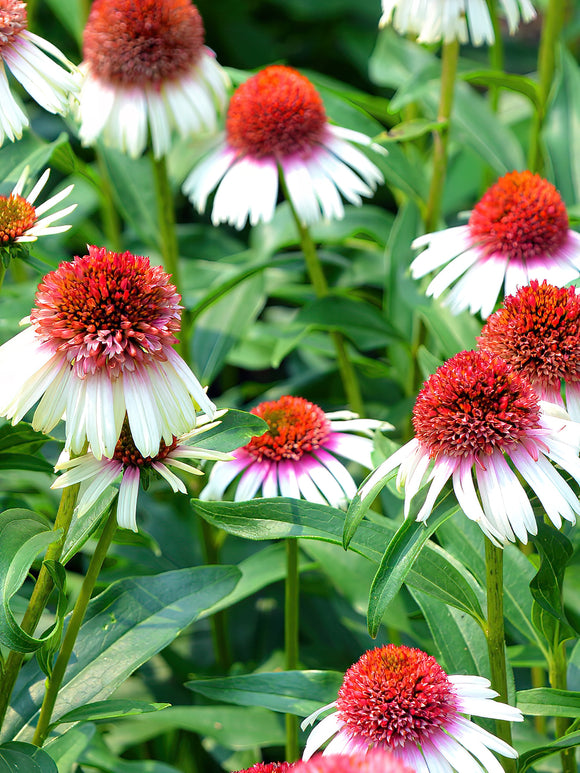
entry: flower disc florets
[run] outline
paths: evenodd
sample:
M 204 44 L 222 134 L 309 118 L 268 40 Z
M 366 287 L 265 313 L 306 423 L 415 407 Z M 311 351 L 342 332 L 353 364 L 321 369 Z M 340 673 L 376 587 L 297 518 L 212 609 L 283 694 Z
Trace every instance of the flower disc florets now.
M 574 287 L 562 288 L 533 280 L 530 284 L 519 289 L 516 294 L 506 298 L 504 306 L 491 316 L 484 327 L 478 340 L 479 348 L 501 357 L 518 371 L 524 374 L 533 386 L 539 386 L 542 396 L 549 389 L 560 390 L 561 381 L 572 383 L 580 381 L 580 299 Z
M 23 234 L 33 226 L 36 221 L 36 212 L 35 207 L 24 198 L 19 195 L 11 195 L 8 197 L 0 196 L 0 241 L 5 243 L 14 240 Z
M 129 466 L 141 468 L 151 466 L 151 462 L 161 462 L 177 447 L 179 440 L 174 436 L 172 444 L 167 445 L 163 439 L 160 442 L 159 451 L 154 457 L 142 455 L 135 445 L 133 437 L 127 420 L 124 421 L 123 427 L 115 448 L 113 459 L 122 462 L 125 467 Z
M 453 686 L 435 659 L 420 650 L 391 644 L 368 651 L 346 672 L 337 701 L 337 717 L 345 723 L 346 729 L 354 735 L 368 739 L 369 743 L 380 744 L 393 748 L 425 742 L 429 737 L 457 713 L 458 702 Z
M 477 243 L 489 254 L 503 254 L 508 258 L 522 262 L 557 251 L 565 243 L 568 233 L 568 214 L 559 193 L 553 185 L 538 175 L 528 171 L 520 172 L 514 171 L 499 179 L 495 185 L 491 186 L 473 210 L 469 220 L 469 228 L 473 241 Z
M 276 762 L 272 763 L 257 763 L 251 767 L 243 771 L 239 771 L 239 773 L 285 773 L 292 767 L 291 763 L 283 762 Z
M 303 398 L 283 395 L 279 400 L 264 402 L 252 409 L 251 413 L 265 420 L 270 429 L 263 435 L 252 439 L 244 448 L 259 460 L 266 459 L 279 461 L 284 459 L 298 461 L 303 455 L 319 448 L 330 435 L 330 423 L 321 408 Z
M 121 254 L 109 251 L 104 248 L 89 247 L 89 254 L 61 264 L 58 269 L 48 274 L 39 286 L 30 319 L 40 339 L 55 352 L 64 352 L 80 378 L 106 368 L 110 377 L 117 377 L 124 370 L 134 370 L 136 362 L 167 359 L 166 350 L 176 342 L 175 334 L 180 328 L 180 296 L 161 267 L 152 267 L 147 258 L 133 255 L 128 252 Z
M 487 353 L 467 351 L 459 353 L 441 366 L 425 383 L 419 394 L 413 410 L 413 422 L 418 442 L 429 450 L 430 457 L 435 459 L 441 455 L 456 457 L 473 457 L 483 454 L 490 455 L 497 449 L 507 452 L 528 436 L 529 430 L 539 428 L 540 411 L 538 398 L 527 380 L 513 370 L 503 359 Z
M 204 40 L 203 22 L 197 8 L 188 0 L 94 0 L 84 33 L 83 44 L 83 54 L 95 76 L 108 83 L 129 87 L 140 87 L 160 84 L 180 77 L 196 65 L 201 56 Z
M 312 149 L 322 139 L 326 123 L 326 115 L 321 98 L 309 80 L 293 69 L 285 66 L 271 66 L 254 75 L 239 87 L 231 98 L 226 123 L 228 144 L 241 153 L 256 157 L 271 156 L 282 158 L 298 153 L 302 158 L 308 157 Z
M 0 0 L 0 49 L 6 44 L 10 42 L 12 37 L 27 29 L 27 14 L 26 3 L 15 0 Z

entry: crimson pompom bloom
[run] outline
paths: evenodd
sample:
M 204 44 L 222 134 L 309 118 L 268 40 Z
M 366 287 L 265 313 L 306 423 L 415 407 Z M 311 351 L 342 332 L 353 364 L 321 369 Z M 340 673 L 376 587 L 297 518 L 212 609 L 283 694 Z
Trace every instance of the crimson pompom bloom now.
M 574 421 L 580 421 L 580 298 L 575 287 L 562 288 L 543 282 L 532 281 L 529 286 L 522 287 L 513 295 L 506 298 L 504 305 L 489 318 L 478 340 L 479 347 L 501 357 L 515 369 L 525 375 L 541 399 L 564 406 Z M 565 392 L 565 405 L 562 397 L 562 386 Z
M 239 773 L 285 773 L 291 769 L 293 770 L 295 766 L 290 763 L 284 762 L 276 762 L 272 763 L 257 763 L 251 767 L 242 771 L 237 772 Z
M 190 369 L 173 348 L 180 325 L 180 296 L 161 267 L 151 266 L 148 259 L 127 252 L 119 254 L 92 245 L 87 255 L 60 264 L 59 268 L 45 276 L 38 289 L 28 328 L 0 347 L 0 414 L 17 423 L 40 398 L 33 420 L 33 428 L 48 433 L 66 413 L 66 448 L 80 454 L 87 439 L 95 458 L 113 456 L 126 414 L 135 445 L 143 456 L 155 456 L 162 440 L 169 446 L 174 438 L 190 431 L 196 421 L 196 402 L 208 416 L 213 417 L 215 408 Z
M 276 400 L 261 403 L 250 411 L 264 420 L 270 428 L 263 435 L 252 439 L 247 445 L 233 452 L 234 460 L 215 464 L 207 485 L 200 495 L 205 500 L 222 499 L 228 486 L 242 473 L 236 487 L 235 501 L 249 500 L 261 492 L 264 497 L 284 496 L 341 507 L 355 495 L 356 485 L 349 471 L 337 457 L 344 457 L 370 469 L 373 444 L 371 437 L 362 437 L 352 433 L 361 432 L 369 435 L 377 428 L 391 426 L 376 420 L 359 419 L 357 415 L 347 411 L 325 414 L 320 407 L 304 398 L 286 395 Z
M 547 280 L 558 286 L 563 286 L 576 279 L 580 272 L 580 234 L 570 230 L 566 208 L 556 188 L 541 177 L 528 171 L 520 172 L 514 171 L 504 176 L 488 190 L 472 211 L 468 224 L 425 235 L 412 242 L 414 247 L 428 247 L 410 265 L 414 279 L 445 266 L 427 287 L 427 294 L 436 298 L 453 285 L 444 302 L 455 313 L 468 309 L 473 313 L 478 312 L 485 318 L 490 315 L 504 285 L 504 296 L 515 293 L 518 287 L 529 284 L 533 280 Z
M 447 675 L 433 657 L 417 649 L 392 644 L 367 651 L 346 673 L 336 701 L 320 709 L 303 722 L 303 729 L 329 708 L 336 708 L 335 712 L 325 717 L 310 733 L 304 753 L 305 761 L 332 737 L 323 755 L 350 755 L 374 749 L 389 751 L 401 762 L 418 771 L 453 770 L 463 773 L 484 769 L 492 773 L 501 769 L 490 749 L 512 758 L 518 755 L 513 748 L 466 718 L 462 714 L 522 722 L 523 716 L 517 708 L 492 700 L 498 694 L 489 688 L 489 680 L 478 676 Z M 369 764 L 369 768 L 351 768 L 371 773 L 380 769 Z M 320 768 L 320 773 L 326 773 L 327 768 Z
M 82 69 L 85 75 L 79 98 L 80 138 L 85 145 L 91 145 L 102 135 L 106 143 L 136 157 L 145 150 L 149 132 L 155 156 L 159 158 L 170 150 L 172 129 L 176 129 L 182 137 L 215 130 L 217 123 L 217 112 L 222 110 L 226 102 L 228 79 L 216 61 L 213 52 L 204 45 L 204 27 L 199 11 L 189 0 L 94 0 L 84 32 Z
M 532 488 L 552 522 L 559 528 L 562 517 L 573 522 L 580 509 L 578 497 L 549 461 L 555 461 L 580 483 L 580 425 L 567 420 L 567 415 L 551 415 L 549 404 L 541 404 L 530 383 L 500 358 L 487 352 L 461 352 L 442 365 L 423 385 L 413 410 L 415 437 L 380 465 L 365 481 L 351 504 L 352 510 L 365 511 L 398 466 L 397 486 L 405 486 L 405 517 L 409 514 L 411 500 L 423 485 L 430 484 L 426 498 L 417 516 L 419 522 L 427 519 L 443 486 L 450 478 L 459 504 L 465 514 L 480 525 L 485 534 L 496 543 L 518 539 L 526 543 L 528 533 L 537 534 L 537 525 L 531 503 L 518 475 Z
M 238 87 L 231 99 L 227 114 L 225 140 L 197 166 L 186 180 L 183 189 L 197 209 L 203 213 L 209 195 L 217 187 L 212 213 L 212 223 L 228 222 L 240 230 L 249 218 L 251 225 L 272 220 L 277 202 L 280 169 L 289 196 L 300 220 L 307 225 L 323 217 L 329 219 L 344 217 L 344 209 L 340 194 L 353 204 L 362 204 L 361 196 L 371 197 L 378 183 L 383 181 L 382 173 L 366 156 L 350 143 L 371 146 L 371 141 L 366 135 L 333 125 L 328 122 L 322 100 L 310 81 L 294 69 L 283 66 L 270 66 L 250 78 Z

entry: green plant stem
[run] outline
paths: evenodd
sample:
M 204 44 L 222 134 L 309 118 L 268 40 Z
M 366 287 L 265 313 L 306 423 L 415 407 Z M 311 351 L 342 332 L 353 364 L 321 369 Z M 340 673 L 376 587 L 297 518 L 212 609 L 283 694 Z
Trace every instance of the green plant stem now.
M 218 665 L 223 673 L 227 673 L 231 665 L 231 653 L 226 614 L 225 610 L 214 613 L 210 618 L 210 625 L 214 652 Z M 205 519 L 199 518 L 202 541 L 202 546 L 205 565 L 218 565 L 220 562 L 219 550 L 215 539 L 215 529 Z
M 151 154 L 151 159 L 154 177 L 158 218 L 160 233 L 160 249 L 164 266 L 167 272 L 171 274 L 173 282 L 183 299 L 182 278 L 179 265 L 179 249 L 176 230 L 176 222 L 173 195 L 169 181 L 165 156 L 157 159 Z M 181 355 L 186 362 L 190 362 L 189 351 L 190 323 L 186 308 L 182 315 L 182 323 L 180 341 L 178 348 Z
M 50 722 L 60 687 L 94 588 L 117 527 L 117 500 L 114 501 L 92 557 L 75 604 L 51 675 L 47 682 L 47 687 L 42 704 L 38 722 L 32 742 L 38 746 L 42 746 L 50 730 Z
M 21 623 L 21 627 L 28 635 L 33 635 L 53 589 L 54 582 L 44 563 L 41 567 L 26 610 Z M 59 540 L 49 545 L 45 555 L 45 561 L 56 561 L 60 559 L 75 507 L 80 484 L 76 484 L 63 490 L 53 529 L 62 531 L 62 535 Z M 7 657 L 0 685 L 0 726 L 2 725 L 19 672 L 25 657 L 24 653 L 11 651 Z
M 459 41 L 454 41 L 443 45 L 442 56 L 441 91 L 437 120 L 443 124 L 433 135 L 434 148 L 432 174 L 425 219 L 426 233 L 436 230 L 438 224 L 447 166 L 447 152 L 449 133 L 449 126 L 453 103 L 456 76 L 459 53 Z
M 496 547 L 486 536 L 485 543 L 487 601 L 487 643 L 490 663 L 492 688 L 498 692 L 501 701 L 507 703 L 507 677 L 504 624 L 503 601 L 503 549 Z M 510 722 L 503 720 L 496 720 L 496 730 L 498 737 L 511 745 L 512 741 Z M 515 759 L 504 758 L 502 762 L 506 773 L 516 773 L 517 768 Z
M 98 148 L 96 152 L 96 157 L 100 178 L 101 210 L 104 232 L 110 249 L 116 252 L 120 252 L 122 248 L 120 219 L 116 208 L 113 196 L 113 188 L 106 164 L 102 153 Z
M 285 670 L 295 670 L 298 666 L 299 640 L 299 582 L 298 559 L 298 541 L 294 539 L 286 539 L 286 570 L 284 618 L 285 622 L 284 634 L 285 638 Z M 299 758 L 298 738 L 298 717 L 293 714 L 286 714 L 286 761 L 293 762 Z
M 286 197 L 289 203 L 298 232 L 301 248 L 304 256 L 306 267 L 312 286 L 317 297 L 322 298 L 329 294 L 329 289 L 315 245 L 309 230 L 300 220 L 289 195 L 284 183 L 282 183 Z M 349 407 L 360 416 L 364 416 L 364 407 L 360 387 L 356 373 L 348 353 L 344 337 L 338 330 L 330 331 L 330 336 L 336 352 L 337 362 L 342 384 Z
M 550 654 L 549 663 L 549 676 L 550 686 L 555 689 L 567 690 L 567 665 L 565 643 L 561 642 L 556 644 Z M 573 748 L 562 750 L 560 753 L 562 768 L 562 773 L 576 773 L 577 770 L 575 758 L 575 750 Z M 570 718 L 558 716 L 555 719 L 555 730 L 556 738 L 559 738 L 565 734 L 570 725 Z
M 539 105 L 533 117 L 530 140 L 528 162 L 528 168 L 535 172 L 542 172 L 543 166 L 540 137 L 546 113 L 555 70 L 556 50 L 564 21 L 567 2 L 563 0 L 550 0 L 545 14 L 539 50 L 538 61 Z
M 494 35 L 494 42 L 489 48 L 489 59 L 492 70 L 497 71 L 504 71 L 504 48 L 503 43 L 497 10 L 498 5 L 497 0 L 487 0 L 488 7 L 492 24 Z M 492 86 L 489 93 L 491 110 L 497 112 L 499 100 L 500 88 L 497 86 Z

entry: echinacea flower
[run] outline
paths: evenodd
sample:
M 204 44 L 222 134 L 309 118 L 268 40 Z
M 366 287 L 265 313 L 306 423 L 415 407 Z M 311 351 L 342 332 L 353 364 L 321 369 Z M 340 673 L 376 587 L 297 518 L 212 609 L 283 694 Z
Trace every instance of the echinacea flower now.
M 292 763 L 284 762 L 274 762 L 272 763 L 257 763 L 251 767 L 237 773 L 285 773 L 295 767 Z
M 6 71 L 6 67 L 36 102 L 49 112 L 62 114 L 68 111 L 70 96 L 76 94 L 77 86 L 75 78 L 71 72 L 74 68 L 57 47 L 27 29 L 27 14 L 26 3 L 18 0 L 0 0 L 0 146 L 7 137 L 11 141 L 21 138 L 23 129 L 30 123 L 11 92 Z M 63 63 L 67 69 L 57 64 L 54 60 Z
M 478 340 L 479 348 L 501 357 L 516 370 L 524 374 L 540 398 L 564 407 L 574 421 L 580 421 L 580 298 L 575 287 L 562 288 L 533 280 L 529 286 L 522 287 L 513 295 L 507 297 L 502 307 L 488 319 Z M 565 394 L 565 403 L 562 397 L 562 386 Z
M 361 196 L 371 197 L 378 183 L 384 182 L 382 173 L 353 143 L 370 146 L 372 142 L 366 135 L 329 124 L 320 96 L 310 81 L 294 69 L 284 66 L 270 66 L 254 75 L 237 88 L 230 101 L 226 121 L 225 140 L 196 166 L 184 183 L 183 190 L 200 212 L 204 212 L 209 194 L 217 187 L 212 212 L 213 225 L 226 222 L 241 230 L 248 218 L 251 225 L 269 221 L 273 218 L 278 196 L 279 175 L 281 174 L 288 194 L 301 222 L 308 225 L 320 219 L 343 218 L 344 209 L 340 194 L 353 204 L 362 204 Z
M 567 420 L 570 416 L 548 403 L 540 404 L 538 397 L 525 377 L 514 370 L 502 359 L 488 352 L 460 352 L 442 365 L 423 385 L 413 409 L 415 437 L 380 465 L 365 481 L 351 507 L 364 510 L 384 485 L 391 472 L 398 467 L 397 487 L 405 486 L 405 518 L 409 513 L 411 501 L 423 485 L 430 484 L 426 498 L 417 515 L 418 522 L 427 519 L 443 486 L 451 478 L 457 500 L 465 515 L 479 524 L 485 534 L 497 544 L 506 540 L 527 542 L 527 534 L 537 534 L 537 525 L 529 498 L 517 474 L 532 488 L 553 524 L 560 528 L 562 518 L 572 522 L 580 511 L 578 497 L 549 461 L 556 462 L 580 484 L 580 424 Z
M 219 422 L 202 425 L 185 435 L 173 438 L 170 444 L 161 441 L 158 452 L 152 456 L 144 457 L 136 447 L 127 422 L 125 422 L 111 458 L 97 458 L 91 452 L 75 458 L 59 462 L 55 469 L 66 471 L 53 483 L 52 488 L 64 488 L 83 481 L 86 486 L 81 492 L 75 511 L 76 517 L 81 517 L 93 506 L 104 491 L 120 477 L 117 511 L 118 526 L 137 531 L 136 507 L 141 475 L 154 471 L 167 481 L 174 492 L 188 493 L 185 485 L 172 469 L 181 470 L 189 474 L 200 475 L 204 473 L 187 462 L 193 460 L 230 460 L 232 455 L 188 444 L 191 440 L 200 434 L 216 426 Z
M 318 716 L 329 708 L 336 708 L 335 712 L 325 717 L 310 733 L 304 753 L 305 760 L 332 737 L 323 755 L 362 753 L 371 748 L 389 750 L 400 760 L 421 773 L 436 773 L 453 770 L 459 773 L 481 773 L 482 768 L 490 773 L 497 773 L 503 769 L 489 749 L 511 758 L 517 757 L 517 752 L 509 745 L 466 718 L 462 714 L 512 721 L 523 721 L 523 716 L 517 708 L 492 700 L 498 694 L 490 688 L 489 680 L 478 676 L 447 675 L 434 658 L 418 649 L 390 644 L 367 651 L 346 673 L 336 701 L 318 710 L 303 722 L 302 729 L 313 723 Z
M 391 753 L 381 750 L 372 750 L 367 753 L 361 753 L 350 755 L 334 754 L 329 756 L 317 755 L 308 760 L 296 763 L 292 768 L 292 773 L 416 773 L 415 769 L 410 767 L 398 759 Z
M 370 469 L 373 443 L 370 437 L 360 437 L 352 432 L 362 432 L 369 435 L 378 427 L 387 428 L 391 426 L 375 420 L 359 419 L 356 414 L 345 411 L 325 414 L 320 407 L 302 397 L 284 396 L 277 400 L 261 403 L 250 411 L 267 422 L 269 429 L 262 435 L 254 438 L 245 446 L 233 452 L 234 461 L 216 464 L 211 471 L 208 483 L 199 496 L 205 500 L 221 500 L 229 484 L 241 474 L 235 493 L 235 502 L 251 499 L 261 491 L 264 497 L 284 496 L 341 507 L 356 494 L 356 485 L 349 471 L 337 457 L 343 457 Z
M 570 229 L 566 208 L 556 188 L 536 173 L 514 171 L 501 178 L 487 191 L 471 213 L 468 224 L 425 235 L 413 241 L 414 248 L 427 247 L 411 264 L 411 273 L 416 279 L 444 266 L 427 288 L 427 295 L 437 298 L 448 288 L 454 285 L 444 302 L 454 314 L 469 308 L 472 313 L 479 311 L 484 319 L 492 313 L 503 284 L 505 296 L 515 293 L 518 287 L 529 284 L 531 280 L 547 280 L 558 286 L 563 286 L 576 279 L 580 273 L 580 235 Z
M 83 38 L 83 62 L 80 67 L 85 76 L 79 97 L 80 137 L 83 144 L 92 146 L 101 134 L 106 143 L 136 158 L 144 152 L 150 134 L 155 157 L 159 158 L 167 154 L 170 148 L 172 130 L 176 129 L 182 137 L 216 130 L 218 114 L 226 104 L 228 79 L 211 50 L 204 45 L 204 27 L 199 11 L 189 0 L 95 0 L 92 5 Z
M 472 45 L 494 44 L 494 32 L 486 0 L 382 0 L 383 13 L 380 23 L 380 27 L 391 23 L 399 33 L 416 35 L 419 43 L 434 43 L 442 40 L 447 43 L 457 40 L 462 43 L 466 43 L 470 37 Z M 500 0 L 501 7 L 506 17 L 510 34 L 514 34 L 518 27 L 521 19 L 527 23 L 537 15 L 530 0 Z
M 75 185 L 71 184 L 39 205 L 35 207 L 36 200 L 43 189 L 50 175 L 50 170 L 46 169 L 29 194 L 23 196 L 23 190 L 27 180 L 29 169 L 25 168 L 9 196 L 0 196 L 0 249 L 15 243 L 31 242 L 42 236 L 64 232 L 72 227 L 68 225 L 51 225 L 71 213 L 78 205 L 74 204 L 52 214 L 46 214 L 70 194 Z
M 161 267 L 152 267 L 147 258 L 90 246 L 87 255 L 60 264 L 58 269 L 46 275 L 39 286 L 30 318 L 30 326 L 0 347 L 0 414 L 17 423 L 40 398 L 32 423 L 36 430 L 49 432 L 66 413 L 66 448 L 80 454 L 87 440 L 96 459 L 113 456 L 126 413 L 136 447 L 143 456 L 156 456 L 162 439 L 167 445 L 196 425 L 196 404 L 211 418 L 215 408 L 190 369 L 173 348 L 180 325 L 180 296 Z

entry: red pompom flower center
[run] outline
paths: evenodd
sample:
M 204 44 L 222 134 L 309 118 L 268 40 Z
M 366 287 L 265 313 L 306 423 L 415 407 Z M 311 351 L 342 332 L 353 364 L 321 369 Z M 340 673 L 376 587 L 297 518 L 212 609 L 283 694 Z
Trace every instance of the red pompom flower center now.
M 37 219 L 35 207 L 22 197 L 18 195 L 10 195 L 10 197 L 0 196 L 0 241 L 4 243 L 12 241 L 21 236 L 35 224 Z
M 172 444 L 168 445 L 161 439 L 158 452 L 154 457 L 142 455 L 135 445 L 128 421 L 125 419 L 113 456 L 114 459 L 123 463 L 124 467 L 130 466 L 142 468 L 150 466 L 152 462 L 157 462 L 162 461 L 178 446 L 178 440 L 174 435 Z
M 18 0 L 0 0 L 0 50 L 12 41 L 11 39 L 27 28 L 27 14 L 26 3 Z

